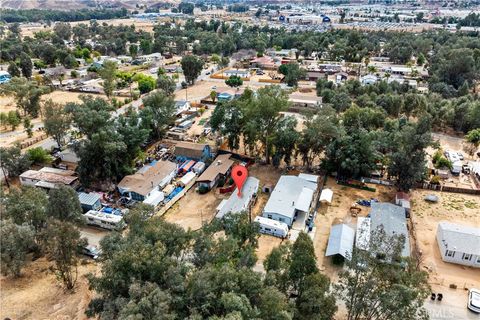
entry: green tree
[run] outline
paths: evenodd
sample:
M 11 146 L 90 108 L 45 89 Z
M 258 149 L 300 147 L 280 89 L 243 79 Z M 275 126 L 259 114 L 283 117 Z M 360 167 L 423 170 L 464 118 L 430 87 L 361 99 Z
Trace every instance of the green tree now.
M 181 63 L 182 69 L 185 76 L 186 81 L 191 84 L 193 84 L 195 80 L 200 74 L 203 68 L 204 62 L 204 61 L 196 56 L 192 55 L 187 55 L 182 58 Z
M 142 126 L 151 130 L 151 134 L 157 139 L 162 137 L 168 127 L 173 121 L 175 113 L 175 104 L 172 97 L 162 92 L 156 92 L 143 99 L 144 109 L 143 108 L 140 113 L 140 117 L 142 118 Z
M 18 111 L 14 111 L 12 110 L 8 112 L 6 119 L 6 123 L 7 123 L 11 126 L 11 130 L 14 131 L 19 124 L 21 123 L 21 119 L 18 113 Z
M 330 289 L 330 282 L 329 278 L 322 274 L 318 273 L 313 273 L 313 274 L 306 276 L 299 286 L 299 294 L 296 300 L 296 310 L 294 319 L 303 320 L 327 320 L 334 319 L 334 316 L 337 310 L 335 295 L 329 293 Z
M 52 220 L 49 224 L 47 232 L 47 238 L 46 245 L 49 256 L 54 262 L 54 271 L 57 276 L 65 286 L 67 290 L 72 290 L 75 286 L 77 280 L 78 272 L 77 266 L 78 264 L 78 257 L 77 253 L 78 249 L 82 244 L 80 237 L 80 233 L 73 223 L 64 221 Z
M 20 225 L 14 223 L 10 220 L 0 220 L 0 234 L 2 241 L 2 246 L 0 247 L 1 257 L 0 263 L 1 265 L 1 271 L 4 276 L 11 275 L 15 277 L 19 277 L 21 273 L 21 270 L 25 264 L 27 254 L 34 246 L 34 233 L 31 227 L 26 224 Z
M 289 269 L 289 278 L 294 288 L 298 290 L 301 282 L 304 281 L 307 276 L 318 272 L 315 253 L 313 243 L 310 237 L 305 233 L 301 232 L 292 247 L 290 258 L 291 261 Z
M 102 85 L 104 89 L 105 95 L 109 98 L 111 98 L 116 87 L 116 80 L 117 66 L 116 62 L 108 60 L 103 63 L 102 67 L 98 72 L 103 81 Z
M 12 78 L 12 80 L 5 84 L 0 89 L 0 93 L 8 95 L 13 95 L 17 106 L 19 109 L 23 110 L 25 116 L 28 114 L 34 118 L 37 118 L 40 108 L 40 100 L 42 95 L 48 92 L 48 88 L 44 86 L 40 86 L 36 81 L 31 81 L 25 78 Z
M 465 139 L 472 147 L 469 153 L 472 154 L 473 154 L 476 149 L 480 146 L 480 128 L 478 129 L 474 129 L 469 131 L 465 137 Z
M 134 81 L 137 81 L 139 90 L 141 94 L 147 93 L 151 91 L 156 88 L 155 87 L 156 83 L 154 77 L 145 75 L 140 73 L 136 75 L 133 78 Z
M 29 78 L 32 76 L 32 72 L 33 66 L 32 62 L 30 58 L 26 53 L 22 52 L 22 53 L 20 56 L 20 63 L 19 61 L 20 68 L 24 77 Z
M 38 165 L 51 163 L 53 161 L 53 157 L 44 149 L 41 147 L 34 147 L 36 148 L 32 148 L 28 149 L 26 153 L 31 162 Z
M 20 70 L 17 66 L 15 62 L 11 61 L 9 64 L 8 68 L 7 70 L 9 74 L 10 74 L 12 78 L 15 77 L 20 77 L 21 75 Z
M 72 29 L 69 23 L 60 22 L 56 22 L 54 27 L 53 29 L 55 33 L 60 39 L 65 40 L 69 40 L 71 37 L 72 33 Z
M 161 75 L 157 78 L 156 87 L 164 91 L 167 95 L 171 95 L 175 92 L 176 86 L 176 84 L 174 80 L 173 81 L 170 77 L 163 75 Z
M 306 73 L 305 69 L 301 69 L 298 63 L 287 63 L 289 64 L 284 64 L 280 66 L 278 70 L 281 74 L 285 75 L 284 82 L 285 82 L 290 86 L 297 86 L 299 80 L 305 77 Z
M 46 227 L 47 216 L 46 211 L 47 204 L 48 202 L 47 195 L 44 190 L 28 186 L 23 186 L 19 189 L 12 189 L 5 201 L 5 218 L 10 219 L 16 224 L 19 225 L 26 224 L 32 226 L 37 234 Z
M 214 90 L 213 89 L 210 93 L 210 97 L 213 103 L 215 103 L 217 96 L 217 92 Z
M 289 167 L 292 157 L 296 149 L 297 143 L 300 138 L 300 133 L 296 130 L 297 122 L 294 116 L 287 116 L 280 120 L 275 131 L 276 131 L 272 140 L 272 143 L 274 147 L 273 162 L 277 167 L 282 159 Z
M 226 81 L 225 79 L 225 84 L 229 85 L 228 86 L 236 88 L 241 86 L 243 84 L 243 80 L 238 76 L 234 75 L 231 75 Z
M 16 177 L 25 171 L 29 169 L 29 168 L 32 163 L 28 155 L 21 154 L 21 148 L 18 146 L 14 146 L 12 147 L 4 148 L 0 148 L 0 157 L 2 161 L 2 168 L 6 171 L 7 177 Z
M 405 236 L 398 235 L 388 236 L 383 228 L 373 230 L 370 240 L 368 251 L 354 250 L 351 260 L 346 260 L 347 267 L 340 274 L 340 282 L 335 286 L 338 294 L 345 303 L 348 312 L 346 320 L 361 319 L 429 319 L 423 306 L 424 301 L 430 292 L 428 284 L 428 276 L 426 272 L 418 270 L 414 262 L 410 259 L 398 258 L 405 243 Z
M 78 195 L 74 189 L 65 186 L 61 186 L 61 187 L 53 189 L 49 192 L 49 196 L 48 203 L 46 210 L 49 217 L 56 219 L 61 221 L 68 222 L 79 224 L 83 222 L 82 210 Z
M 27 134 L 28 138 L 31 138 L 33 135 L 33 124 L 32 124 L 30 119 L 28 116 L 23 119 L 23 124 L 24 130 Z
M 57 144 L 60 148 L 63 146 L 67 133 L 71 125 L 72 121 L 71 115 L 66 111 L 64 106 L 60 104 L 55 103 L 50 99 L 45 102 L 43 110 L 43 114 L 44 118 L 43 120 L 46 133 L 54 139 Z
M 389 176 L 396 177 L 398 190 L 407 191 L 413 187 L 417 181 L 422 179 L 426 171 L 426 156 L 425 149 L 432 144 L 432 140 L 430 132 L 430 120 L 426 118 L 421 118 L 417 124 L 407 124 L 401 127 L 395 136 L 393 142 L 393 151 L 390 157 L 390 164 L 388 168 Z
M 129 51 L 130 55 L 135 59 L 138 54 L 138 46 L 134 44 L 131 44 L 129 47 Z

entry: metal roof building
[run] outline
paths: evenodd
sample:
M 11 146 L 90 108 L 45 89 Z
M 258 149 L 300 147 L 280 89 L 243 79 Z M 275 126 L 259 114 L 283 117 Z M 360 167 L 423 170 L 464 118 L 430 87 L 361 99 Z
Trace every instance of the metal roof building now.
M 330 234 L 327 247 L 325 256 L 341 255 L 341 256 L 350 260 L 352 256 L 353 247 L 355 235 L 355 231 L 350 227 L 345 224 L 336 224 L 331 227 Z
M 235 189 L 228 200 L 223 204 L 216 215 L 216 218 L 222 219 L 228 212 L 234 213 L 238 213 L 244 211 L 248 211 L 250 205 L 252 200 L 255 196 L 259 188 L 259 180 L 254 177 L 248 177 L 243 186 L 241 196 L 242 197 L 238 196 L 238 189 Z
M 401 235 L 405 235 L 405 243 L 401 253 L 403 257 L 410 257 L 410 248 L 409 233 L 407 227 L 407 225 L 405 209 L 399 206 L 389 203 L 384 203 L 372 202 L 371 207 L 370 217 L 371 221 L 371 231 L 373 232 L 382 225 L 388 236 Z
M 286 175 L 280 177 L 263 211 L 263 216 L 272 219 L 287 223 L 290 227 L 297 212 L 308 212 L 312 202 L 314 193 L 317 189 L 317 184 L 300 177 Z
M 444 261 L 454 263 L 480 268 L 480 228 L 452 223 L 446 221 L 442 221 L 438 224 L 437 233 L 437 241 L 442 258 Z

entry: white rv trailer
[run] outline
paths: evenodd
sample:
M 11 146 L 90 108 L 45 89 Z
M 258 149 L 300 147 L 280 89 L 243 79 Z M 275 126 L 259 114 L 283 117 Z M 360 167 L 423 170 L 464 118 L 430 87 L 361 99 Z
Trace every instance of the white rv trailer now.
M 84 214 L 84 216 L 87 224 L 90 225 L 99 227 L 104 228 L 110 230 L 121 230 L 125 227 L 125 223 L 122 216 L 118 216 L 113 214 L 109 214 L 93 210 L 91 210 Z
M 262 233 L 271 235 L 282 238 L 286 238 L 288 235 L 288 226 L 286 223 L 271 219 L 260 216 L 257 216 L 254 221 L 259 224 L 260 228 L 259 232 Z

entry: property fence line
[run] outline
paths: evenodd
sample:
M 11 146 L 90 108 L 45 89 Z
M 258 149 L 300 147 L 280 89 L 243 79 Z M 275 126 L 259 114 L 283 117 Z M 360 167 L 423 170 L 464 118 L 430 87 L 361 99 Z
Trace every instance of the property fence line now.
M 433 190 L 443 192 L 461 193 L 465 194 L 480 195 L 480 190 L 478 189 L 471 189 L 455 187 L 439 185 L 440 184 L 422 183 L 417 183 L 416 188 L 424 189 L 429 190 Z
M 161 216 L 165 214 L 172 206 L 186 194 L 188 190 L 194 186 L 198 178 L 194 178 L 190 183 L 185 186 L 185 188 L 169 201 L 166 205 L 161 207 L 154 215 L 158 215 Z
M 360 179 L 366 183 L 378 184 L 381 185 L 392 186 L 396 183 L 394 181 L 386 179 L 375 178 L 371 178 L 363 177 Z

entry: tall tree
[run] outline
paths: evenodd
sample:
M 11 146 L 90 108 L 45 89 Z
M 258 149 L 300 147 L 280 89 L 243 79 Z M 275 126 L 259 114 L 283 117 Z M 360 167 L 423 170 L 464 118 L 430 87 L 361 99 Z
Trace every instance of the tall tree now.
M 192 55 L 187 55 L 182 58 L 181 63 L 182 69 L 185 76 L 186 81 L 191 84 L 193 84 L 198 76 L 199 76 L 203 68 L 204 62 L 204 61 L 196 56 Z
M 75 223 L 79 224 L 83 222 L 82 210 L 80 202 L 78 196 L 77 192 L 73 189 L 65 186 L 60 186 L 62 187 L 53 189 L 49 192 L 49 196 L 47 208 L 47 213 L 49 217 L 54 218 L 58 220 Z
M 67 290 L 72 290 L 75 286 L 77 280 L 78 272 L 77 266 L 78 264 L 78 257 L 77 253 L 78 249 L 82 244 L 80 237 L 80 233 L 73 223 L 64 221 L 52 220 L 49 224 L 47 232 L 47 249 L 50 257 L 54 262 L 54 270 L 56 274 L 65 286 Z
M 9 64 L 8 68 L 7 70 L 11 77 L 20 77 L 21 75 L 20 70 L 16 64 L 15 62 L 11 61 Z
M 145 128 L 151 129 L 151 134 L 156 138 L 161 138 L 164 134 L 168 126 L 172 123 L 175 113 L 175 104 L 172 97 L 167 95 L 162 92 L 155 92 L 147 97 L 143 100 L 144 108 L 140 113 L 140 117 L 142 118 L 142 126 Z
M 60 104 L 55 103 L 50 99 L 45 102 L 44 106 L 43 111 L 44 120 L 43 120 L 46 133 L 54 139 L 57 144 L 60 148 L 63 146 L 67 133 L 70 128 L 72 121 L 71 114 L 66 111 L 64 106 Z
M 61 39 L 64 40 L 70 40 L 70 39 L 72 35 L 72 29 L 69 23 L 60 22 L 56 22 L 54 27 L 53 29 L 55 34 Z
M 157 79 L 157 85 L 156 83 L 157 88 L 163 90 L 167 95 L 171 95 L 175 92 L 176 86 L 176 84 L 174 80 L 169 77 L 165 75 L 159 75 Z
M 307 276 L 317 273 L 318 271 L 313 243 L 310 237 L 305 233 L 301 232 L 298 237 L 293 244 L 290 256 L 291 263 L 289 269 L 289 277 L 292 284 L 297 291 L 302 281 L 304 281 Z
M 5 94 L 14 96 L 17 107 L 23 111 L 25 116 L 28 114 L 34 118 L 37 118 L 40 108 L 40 100 L 42 95 L 48 92 L 48 88 L 44 86 L 40 86 L 36 81 L 31 81 L 25 78 L 12 78 L 12 80 L 5 84 L 0 88 L 0 92 Z
M 279 72 L 285 76 L 284 81 L 287 85 L 291 86 L 295 86 L 297 85 L 299 80 L 305 77 L 306 73 L 306 71 L 305 70 L 300 68 L 298 63 L 287 63 L 289 64 L 284 64 L 279 67 Z
M 0 147 L 0 156 L 2 163 L 2 167 L 6 172 L 7 178 L 12 177 L 16 177 L 25 171 L 28 170 L 32 162 L 28 156 L 28 155 L 21 153 L 21 148 L 18 146 L 15 146 L 7 148 Z
M 389 175 L 396 178 L 398 190 L 407 191 L 413 187 L 417 181 L 421 180 L 425 174 L 426 170 L 426 154 L 425 149 L 432 144 L 432 140 L 430 132 L 430 119 L 426 118 L 421 118 L 418 123 L 402 125 L 394 138 L 393 145 L 393 151 L 390 157 L 390 164 L 388 168 Z
M 372 231 L 369 244 L 369 250 L 354 250 L 351 260 L 346 260 L 347 267 L 340 274 L 340 281 L 336 286 L 337 292 L 345 304 L 348 311 L 347 320 L 362 319 L 390 319 L 395 320 L 406 319 L 429 319 L 423 306 L 424 301 L 430 291 L 428 284 L 428 276 L 426 272 L 418 270 L 412 260 L 399 257 L 406 240 L 402 235 L 388 236 L 382 227 Z
M 14 223 L 10 220 L 0 220 L 0 235 L 2 240 L 2 244 L 0 248 L 1 256 L 0 262 L 2 275 L 12 275 L 16 277 L 20 276 L 21 270 L 25 264 L 27 254 L 34 245 L 34 231 L 28 224 L 19 225 Z
M 19 61 L 20 68 L 24 77 L 29 78 L 32 76 L 32 72 L 33 66 L 32 62 L 29 56 L 24 52 L 22 52 L 22 53 L 20 56 L 20 63 Z
M 47 218 L 46 209 L 48 202 L 47 196 L 44 190 L 32 187 L 23 186 L 21 189 L 12 189 L 5 201 L 5 218 L 10 219 L 16 224 L 20 225 L 25 223 L 33 227 L 36 233 L 45 228 Z
M 109 98 L 111 98 L 116 87 L 116 80 L 117 66 L 116 62 L 108 60 L 103 62 L 103 64 L 101 68 L 98 72 L 103 81 L 102 85 L 104 89 L 105 95 Z

